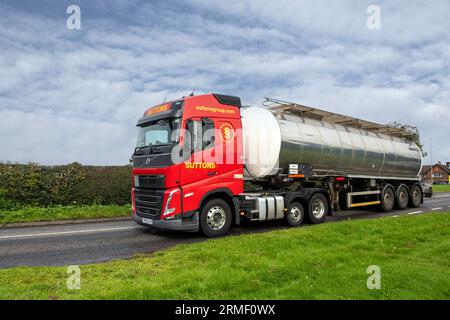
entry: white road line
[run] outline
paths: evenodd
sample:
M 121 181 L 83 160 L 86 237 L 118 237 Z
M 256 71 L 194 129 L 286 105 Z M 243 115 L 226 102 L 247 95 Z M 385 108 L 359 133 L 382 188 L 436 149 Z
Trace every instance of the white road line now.
M 68 231 L 58 232 L 40 233 L 28 234 L 24 234 L 5 236 L 0 236 L 0 240 L 5 239 L 25 238 L 36 237 L 48 236 L 65 235 L 70 234 L 89 233 L 104 232 L 115 231 L 132 229 L 139 228 L 139 227 L 134 226 L 136 227 L 122 227 L 112 228 L 96 229 L 80 230 Z
M 396 215 L 393 215 L 394 216 L 391 216 L 395 218 L 400 216 Z
M 435 196 L 435 198 L 439 198 L 450 197 L 450 195 L 443 195 L 439 196 Z
M 409 212 L 408 214 L 410 215 L 424 212 L 422 211 L 416 211 L 414 212 Z
M 434 208 L 430 209 L 433 211 L 436 210 L 440 210 L 444 208 L 441 207 L 436 207 L 438 208 Z

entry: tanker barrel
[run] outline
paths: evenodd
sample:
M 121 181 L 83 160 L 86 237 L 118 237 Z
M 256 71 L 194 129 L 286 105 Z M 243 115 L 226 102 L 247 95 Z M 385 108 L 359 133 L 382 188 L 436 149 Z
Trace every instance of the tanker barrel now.
M 378 125 L 377 130 L 363 129 L 348 125 L 346 121 L 338 121 L 334 122 L 322 120 L 304 113 L 280 112 L 260 107 L 248 107 L 242 109 L 243 142 L 244 146 L 244 162 L 249 176 L 258 179 L 268 178 L 280 172 L 287 173 L 290 164 L 307 164 L 311 165 L 315 174 L 322 175 L 354 175 L 393 178 L 418 179 L 422 161 L 422 154 L 418 146 L 413 142 L 401 137 L 388 134 L 389 130 L 384 133 L 379 129 L 387 126 Z

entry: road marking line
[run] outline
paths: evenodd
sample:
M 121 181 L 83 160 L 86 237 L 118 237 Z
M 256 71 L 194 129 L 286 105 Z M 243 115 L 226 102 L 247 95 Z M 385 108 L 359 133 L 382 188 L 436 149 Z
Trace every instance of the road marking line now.
M 400 216 L 396 215 L 393 215 L 394 216 L 391 216 L 395 218 Z
M 87 233 L 104 232 L 115 231 L 131 229 L 140 228 L 138 227 L 118 227 L 116 228 L 92 229 L 84 230 L 65 231 L 59 232 L 40 233 L 30 234 L 24 234 L 5 236 L 0 236 L 0 240 L 5 239 L 23 238 L 47 236 L 62 235 L 72 234 Z
M 435 196 L 435 198 L 439 198 L 450 197 L 450 195 L 443 195 L 439 196 Z
M 422 211 L 415 211 L 413 212 L 409 212 L 408 214 L 410 215 L 424 212 Z
M 441 207 L 436 207 L 438 208 L 434 208 L 430 209 L 433 211 L 436 210 L 440 210 L 444 208 Z

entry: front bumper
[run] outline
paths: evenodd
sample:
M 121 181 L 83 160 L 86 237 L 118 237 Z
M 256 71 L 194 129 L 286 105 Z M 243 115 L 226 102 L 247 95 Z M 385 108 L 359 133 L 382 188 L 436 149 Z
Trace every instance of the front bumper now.
M 143 222 L 143 218 L 137 215 L 138 214 L 133 215 L 134 220 L 140 225 L 154 228 L 162 230 L 179 231 L 193 232 L 197 232 L 199 229 L 198 213 L 195 213 L 193 217 L 188 221 L 184 221 L 181 219 L 164 220 L 160 220 L 146 219 L 147 220 L 151 220 L 152 222 L 151 224 Z

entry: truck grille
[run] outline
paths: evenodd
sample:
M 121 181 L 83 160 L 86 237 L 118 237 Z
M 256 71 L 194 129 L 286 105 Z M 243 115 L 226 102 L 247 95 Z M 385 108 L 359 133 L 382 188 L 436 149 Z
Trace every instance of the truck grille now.
M 165 176 L 163 175 L 137 175 L 137 181 L 135 182 L 136 186 L 137 187 L 142 189 L 143 188 L 145 189 L 164 188 L 165 182 Z
M 136 207 L 136 211 L 137 215 L 142 217 L 154 219 L 160 219 L 160 213 L 161 213 L 164 191 L 158 190 L 153 190 L 135 189 L 134 193 L 135 197 Z

